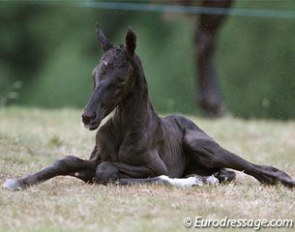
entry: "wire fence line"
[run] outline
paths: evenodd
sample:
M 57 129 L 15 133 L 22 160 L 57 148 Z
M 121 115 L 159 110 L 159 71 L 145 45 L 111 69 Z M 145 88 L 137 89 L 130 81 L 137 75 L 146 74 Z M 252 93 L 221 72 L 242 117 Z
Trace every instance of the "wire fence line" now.
M 232 9 L 224 8 L 209 7 L 193 6 L 181 6 L 162 4 L 151 4 L 135 2 L 109 1 L 73 1 L 32 1 L 28 0 L 18 1 L 11 0 L 5 2 L 27 4 L 50 5 L 54 5 L 71 6 L 91 8 L 111 10 L 135 11 L 156 12 L 160 12 L 180 14 L 207 14 L 224 15 L 228 15 L 242 17 L 270 18 L 281 19 L 295 19 L 295 11 L 264 10 L 260 9 L 252 9 L 230 8 Z

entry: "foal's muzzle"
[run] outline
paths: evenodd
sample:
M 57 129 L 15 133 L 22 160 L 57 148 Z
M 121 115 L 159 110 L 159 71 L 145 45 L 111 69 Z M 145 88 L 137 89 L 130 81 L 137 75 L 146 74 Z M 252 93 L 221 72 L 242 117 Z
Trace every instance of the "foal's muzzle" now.
M 93 121 L 94 121 L 96 117 L 96 113 L 93 113 L 93 114 L 89 116 L 90 115 L 82 114 L 82 121 L 84 124 L 88 124 Z
M 97 129 L 100 124 L 101 120 L 99 116 L 96 112 L 90 112 L 92 113 L 87 112 L 83 112 L 82 117 L 82 122 L 85 128 L 90 129 L 88 130 L 93 130 Z

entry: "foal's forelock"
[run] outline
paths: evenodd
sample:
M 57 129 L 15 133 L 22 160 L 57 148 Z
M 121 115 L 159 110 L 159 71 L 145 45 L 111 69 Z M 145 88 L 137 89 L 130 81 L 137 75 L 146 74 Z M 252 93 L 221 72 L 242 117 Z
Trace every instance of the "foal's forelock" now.
M 103 55 L 99 65 L 103 67 L 117 68 L 126 67 L 130 61 L 131 63 L 132 61 L 132 57 L 130 57 L 125 48 L 119 47 L 113 47 L 103 54 L 105 55 Z

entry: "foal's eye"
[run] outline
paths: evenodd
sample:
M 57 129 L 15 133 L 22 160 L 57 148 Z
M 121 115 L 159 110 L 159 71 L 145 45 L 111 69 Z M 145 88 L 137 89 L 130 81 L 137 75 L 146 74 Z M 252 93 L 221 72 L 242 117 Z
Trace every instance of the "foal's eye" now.
M 118 78 L 117 83 L 120 85 L 124 85 L 125 83 L 125 79 L 123 78 Z

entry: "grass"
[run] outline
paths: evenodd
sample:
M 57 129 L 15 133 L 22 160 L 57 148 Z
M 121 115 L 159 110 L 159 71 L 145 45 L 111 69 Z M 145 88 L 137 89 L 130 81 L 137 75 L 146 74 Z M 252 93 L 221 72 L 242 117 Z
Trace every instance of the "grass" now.
M 162 186 L 144 186 L 122 187 L 111 185 L 107 186 L 89 185 L 70 177 L 59 177 L 21 192 L 11 192 L 0 189 L 0 231 L 131 231 L 188 231 L 183 225 L 184 218 L 200 216 L 204 218 L 219 219 L 226 217 L 234 219 L 295 219 L 295 191 L 282 186 L 268 187 L 260 185 L 256 180 L 239 172 L 236 183 L 214 187 L 207 186 L 199 188 L 182 189 Z M 80 112 L 75 110 L 49 110 L 14 108 L 2 108 L 0 112 L 0 184 L 7 178 L 15 177 L 36 171 L 43 167 L 48 165 L 56 159 L 66 155 L 75 155 L 87 159 L 93 147 L 95 132 L 89 132 L 80 125 Z M 295 177 L 295 122 L 244 120 L 229 118 L 218 120 L 209 120 L 190 117 L 225 147 L 251 161 L 262 164 L 271 164 L 288 172 L 291 176 Z M 292 231 L 285 228 L 276 231 Z M 240 229 L 244 231 L 253 231 L 253 229 Z M 226 229 L 230 231 L 235 229 Z

